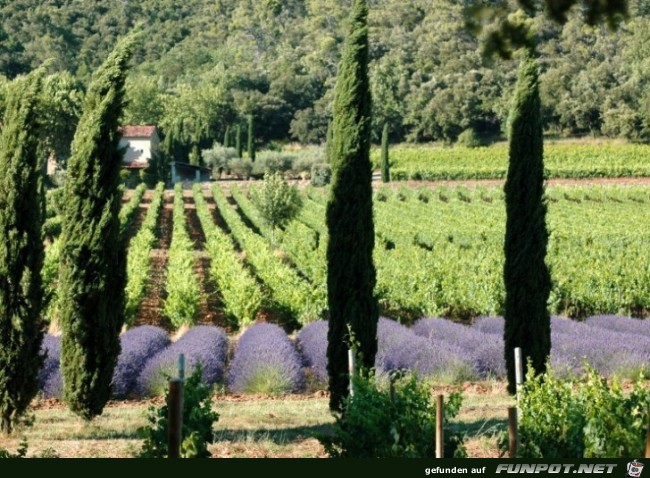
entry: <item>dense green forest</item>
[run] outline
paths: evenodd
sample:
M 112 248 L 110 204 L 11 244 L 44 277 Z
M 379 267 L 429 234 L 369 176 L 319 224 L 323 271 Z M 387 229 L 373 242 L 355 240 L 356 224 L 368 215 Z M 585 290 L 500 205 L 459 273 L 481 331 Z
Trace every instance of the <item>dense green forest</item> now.
M 258 142 L 294 140 L 304 143 L 323 142 L 332 113 L 333 90 L 350 0 L 107 0 L 101 3 L 76 0 L 0 0 L 0 109 L 3 103 L 2 84 L 53 57 L 46 89 L 50 147 L 64 157 L 79 113 L 86 82 L 120 37 L 138 26 L 144 32 L 127 85 L 129 101 L 123 122 L 158 124 L 165 133 L 172 130 L 191 147 L 208 148 L 216 138 L 221 141 L 227 126 L 244 125 L 248 115 L 254 115 Z M 470 130 L 487 137 L 502 134 L 516 74 L 517 60 L 488 59 L 481 53 L 481 42 L 466 29 L 465 5 L 462 0 L 373 0 L 370 4 L 370 70 L 373 101 L 373 136 L 379 142 L 383 124 L 390 124 L 391 141 L 456 141 L 463 131 Z M 650 130 L 650 1 L 636 0 L 630 3 L 630 18 L 614 33 L 604 26 L 588 27 L 576 11 L 562 27 L 540 14 L 534 19 L 539 42 L 544 127 L 547 132 L 563 135 L 598 135 L 648 141 Z

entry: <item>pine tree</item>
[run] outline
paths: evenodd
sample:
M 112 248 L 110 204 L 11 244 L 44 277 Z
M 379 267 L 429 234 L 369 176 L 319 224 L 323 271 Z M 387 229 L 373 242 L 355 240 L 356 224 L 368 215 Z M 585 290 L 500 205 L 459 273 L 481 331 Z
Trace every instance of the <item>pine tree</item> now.
M 115 364 L 120 351 L 119 333 L 124 321 L 124 290 L 126 283 L 126 256 L 125 245 L 119 235 L 119 214 L 122 192 L 118 189 L 122 155 L 118 147 L 119 140 L 118 123 L 124 104 L 124 82 L 136 37 L 128 37 L 120 42 L 106 60 L 93 75 L 86 96 L 83 113 L 74 137 L 65 186 L 65 200 L 60 266 L 61 321 L 63 332 L 61 355 L 61 365 L 64 381 L 64 398 L 72 411 L 88 420 L 101 413 L 110 395 L 110 385 Z
M 237 151 L 238 157 L 241 158 L 243 157 L 243 148 L 241 126 L 239 123 L 236 127 L 235 147 Z
M 329 240 L 327 248 L 328 278 L 328 299 L 330 316 L 328 338 L 328 371 L 331 396 L 330 405 L 331 410 L 340 410 L 348 389 L 347 351 L 351 337 L 358 346 L 359 365 L 367 369 L 373 367 L 377 348 L 378 303 L 374 294 L 376 271 L 373 262 L 374 236 L 370 157 L 371 100 L 368 73 L 368 29 L 367 24 L 368 8 L 365 0 L 355 0 L 350 17 L 350 30 L 345 42 L 335 90 L 332 154 L 332 185 L 326 213 Z M 349 337 L 348 326 L 353 336 Z
M 231 127 L 227 126 L 224 135 L 223 146 L 226 148 L 230 147 L 230 128 Z
M 10 433 L 38 391 L 38 374 L 44 358 L 40 351 L 43 334 L 40 317 L 43 295 L 41 276 L 44 255 L 41 228 L 43 219 L 42 208 L 42 178 L 38 155 L 38 128 L 37 99 L 41 83 L 41 72 L 36 72 L 16 80 L 10 85 L 0 144 L 0 249 L 0 431 Z
M 256 153 L 255 149 L 254 128 L 254 119 L 252 114 L 248 118 L 248 156 L 250 161 L 254 162 Z
M 389 130 L 387 122 L 383 128 L 382 134 L 381 147 L 381 172 L 382 182 L 386 183 L 390 182 L 389 157 L 389 136 L 388 138 Z
M 521 64 L 510 120 L 509 166 L 505 188 L 506 210 L 507 214 L 506 225 L 504 279 L 506 291 L 505 314 L 505 356 L 508 374 L 508 390 L 513 394 L 516 388 L 515 375 L 514 348 L 521 347 L 525 368 L 527 358 L 531 359 L 533 368 L 540 374 L 546 370 L 546 360 L 551 350 L 550 320 L 547 304 L 551 286 L 549 270 L 545 262 L 548 238 L 546 223 L 546 206 L 544 195 L 543 134 L 537 62 L 528 55 Z

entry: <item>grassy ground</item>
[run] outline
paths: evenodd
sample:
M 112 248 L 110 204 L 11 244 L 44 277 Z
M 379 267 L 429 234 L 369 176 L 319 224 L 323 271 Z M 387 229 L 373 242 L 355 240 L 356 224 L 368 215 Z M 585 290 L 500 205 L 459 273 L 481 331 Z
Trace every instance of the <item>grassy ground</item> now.
M 300 395 L 281 397 L 233 396 L 215 396 L 215 408 L 220 415 L 219 421 L 214 425 L 215 443 L 210 447 L 213 457 L 325 457 L 323 449 L 313 435 L 317 433 L 326 433 L 334 420 L 329 412 L 327 398 L 322 392 L 311 395 Z M 146 412 L 151 403 L 143 402 L 118 402 L 109 404 L 104 413 L 90 424 L 85 423 L 73 415 L 60 403 L 48 401 L 35 403 L 34 426 L 17 431 L 12 437 L 0 437 L 0 447 L 15 451 L 24 437 L 29 445 L 28 456 L 53 455 L 64 457 L 130 457 L 139 449 L 141 442 L 136 431 L 140 427 L 146 425 Z M 512 402 L 501 383 L 470 384 L 465 387 L 463 407 L 457 421 L 460 429 L 466 436 L 466 444 L 469 455 L 473 457 L 498 457 L 495 435 L 506 428 L 507 407 Z M 445 393 L 450 390 L 434 390 L 434 393 Z

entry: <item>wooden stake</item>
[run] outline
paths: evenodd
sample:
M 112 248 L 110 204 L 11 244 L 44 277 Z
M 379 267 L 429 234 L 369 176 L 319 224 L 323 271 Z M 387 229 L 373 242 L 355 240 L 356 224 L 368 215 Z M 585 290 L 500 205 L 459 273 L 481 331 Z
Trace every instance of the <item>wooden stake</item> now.
M 169 409 L 168 420 L 168 458 L 180 458 L 180 446 L 182 441 L 183 407 L 183 382 L 179 379 L 173 379 L 169 381 L 169 401 L 168 405 Z
M 509 442 L 509 458 L 516 458 L 518 451 L 518 426 L 517 407 L 508 407 L 508 420 Z
M 646 441 L 645 458 L 650 458 L 650 410 L 648 410 L 648 425 L 646 437 Z
M 444 454 L 444 433 L 443 429 L 444 409 L 444 395 L 440 394 L 442 395 L 437 395 L 436 418 L 436 458 L 443 458 Z
M 354 397 L 354 377 L 356 373 L 355 358 L 354 350 L 350 349 L 348 351 L 349 377 L 349 389 L 350 397 Z
M 185 358 L 184 354 L 180 354 L 179 357 L 179 371 L 178 376 L 181 381 L 184 381 L 185 377 Z

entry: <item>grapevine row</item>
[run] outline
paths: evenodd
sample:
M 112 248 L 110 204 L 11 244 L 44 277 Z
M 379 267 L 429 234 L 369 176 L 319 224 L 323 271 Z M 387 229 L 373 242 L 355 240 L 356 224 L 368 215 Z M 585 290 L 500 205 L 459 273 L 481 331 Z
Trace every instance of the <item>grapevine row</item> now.
M 216 226 L 199 185 L 195 185 L 193 191 L 197 214 L 206 238 L 206 249 L 211 259 L 211 273 L 212 277 L 219 287 L 224 303 L 226 313 L 235 318 L 240 326 L 248 326 L 252 324 L 258 311 L 262 305 L 264 297 L 261 289 L 255 279 L 244 266 L 236 254 L 235 247 L 229 235 Z
M 127 259 L 127 275 L 125 316 L 127 325 L 133 325 L 139 307 L 145 295 L 147 282 L 149 276 L 151 261 L 151 251 L 156 241 L 156 229 L 158 220 L 163 203 L 164 183 L 159 183 L 156 187 L 149 207 L 140 228 L 129 244 Z
M 169 251 L 166 286 L 167 296 L 164 302 L 164 315 L 177 327 L 194 324 L 197 318 L 202 297 L 200 284 L 196 272 L 196 259 L 194 253 L 194 245 L 188 234 L 185 223 L 183 191 L 179 183 L 174 189 L 173 224 L 172 240 Z

